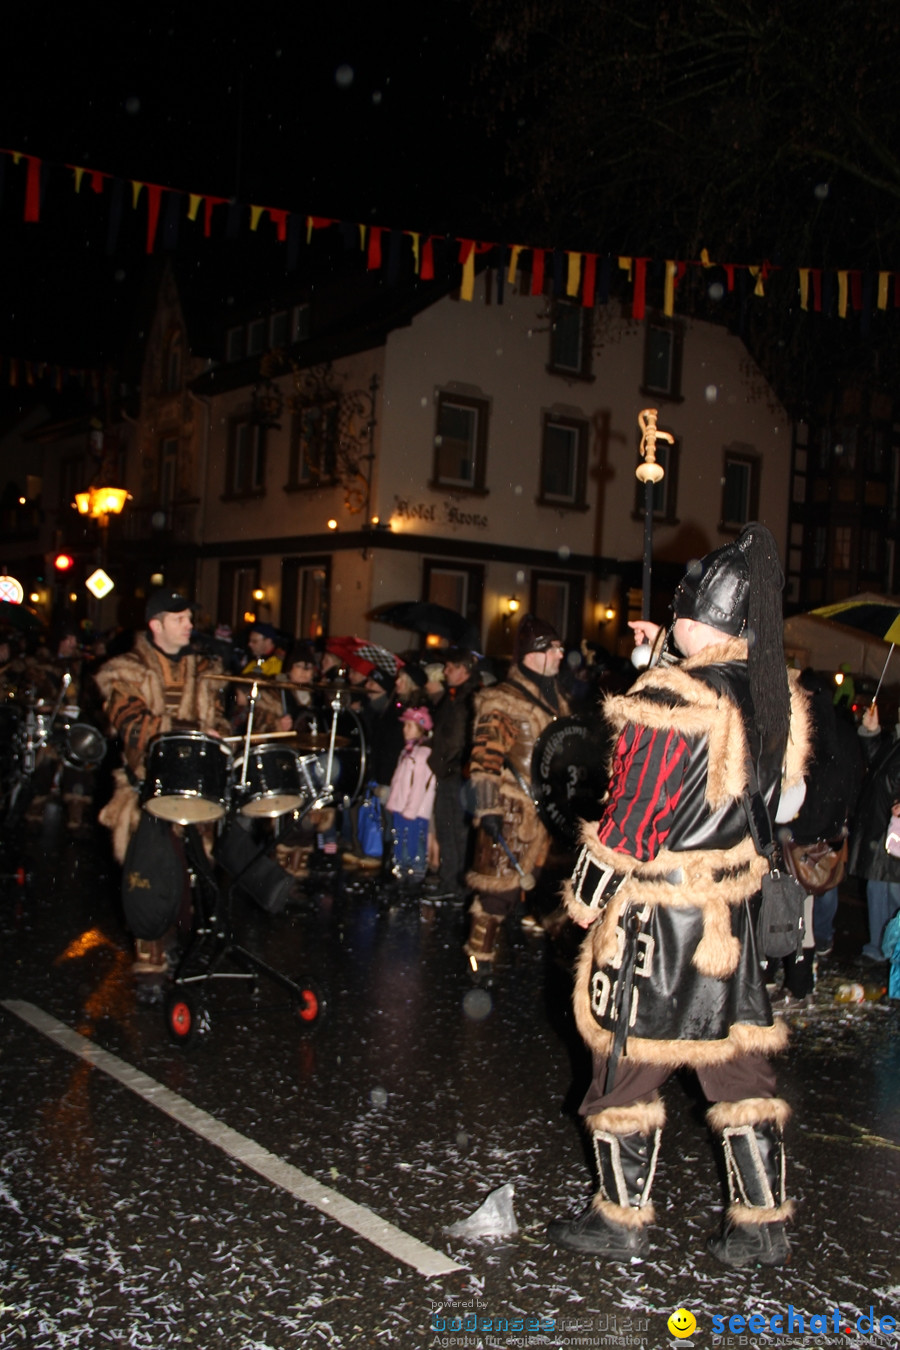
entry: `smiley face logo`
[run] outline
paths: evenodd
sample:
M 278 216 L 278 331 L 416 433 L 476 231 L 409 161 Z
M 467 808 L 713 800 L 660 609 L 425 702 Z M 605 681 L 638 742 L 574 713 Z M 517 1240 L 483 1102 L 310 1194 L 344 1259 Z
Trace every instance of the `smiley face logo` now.
M 681 1339 L 689 1337 L 697 1327 L 697 1319 L 687 1308 L 681 1307 L 674 1312 L 668 1319 L 667 1326 L 674 1337 Z

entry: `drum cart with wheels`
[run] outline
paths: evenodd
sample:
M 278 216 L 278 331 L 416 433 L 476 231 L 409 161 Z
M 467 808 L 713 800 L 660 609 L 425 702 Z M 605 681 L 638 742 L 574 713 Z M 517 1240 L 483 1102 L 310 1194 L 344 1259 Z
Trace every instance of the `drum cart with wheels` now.
M 246 981 L 255 992 L 261 978 L 269 980 L 288 993 L 294 1006 L 298 1025 L 304 1031 L 312 1029 L 324 1013 L 325 999 L 316 984 L 302 975 L 292 980 L 236 941 L 232 931 L 230 910 L 234 891 L 240 879 L 239 873 L 226 889 L 220 885 L 196 825 L 186 825 L 184 832 L 185 853 L 191 878 L 194 909 L 194 924 L 190 941 L 175 970 L 165 1001 L 165 1019 L 168 1032 L 177 1045 L 188 1045 L 207 1020 L 201 1005 L 201 992 L 214 980 Z

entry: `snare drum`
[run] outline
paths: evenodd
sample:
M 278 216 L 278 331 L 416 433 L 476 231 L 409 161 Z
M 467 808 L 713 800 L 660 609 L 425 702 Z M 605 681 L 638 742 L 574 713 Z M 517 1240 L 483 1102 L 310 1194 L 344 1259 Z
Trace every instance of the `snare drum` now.
M 217 820 L 225 814 L 229 796 L 229 775 L 232 754 L 220 740 L 199 732 L 184 731 L 159 734 L 149 744 L 147 758 L 147 773 L 141 792 L 141 806 L 150 814 L 168 821 L 185 825 Z
M 264 742 L 251 747 L 245 763 L 244 756 L 236 760 L 234 766 L 234 785 L 241 814 L 250 817 L 275 817 L 300 807 L 306 795 L 295 751 L 275 742 Z

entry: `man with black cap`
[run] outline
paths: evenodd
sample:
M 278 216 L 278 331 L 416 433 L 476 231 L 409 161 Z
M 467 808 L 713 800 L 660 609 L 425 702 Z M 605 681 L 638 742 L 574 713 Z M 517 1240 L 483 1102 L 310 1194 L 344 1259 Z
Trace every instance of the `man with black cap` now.
M 782 644 L 781 573 L 774 539 L 766 527 L 753 523 L 733 542 L 691 564 L 674 597 L 665 647 L 675 643 L 682 661 L 646 670 L 627 694 L 608 698 L 604 713 L 618 735 L 607 798 L 600 821 L 585 825 L 585 845 L 566 895 L 568 913 L 588 933 L 577 961 L 574 1006 L 577 1025 L 594 1058 L 593 1081 L 580 1109 L 592 1142 L 601 1185 L 583 1214 L 550 1224 L 550 1238 L 575 1251 L 622 1260 L 645 1253 L 654 1214 L 650 1199 L 665 1112 L 659 1090 L 677 1067 L 692 1067 L 711 1106 L 706 1119 L 721 1145 L 731 1203 L 719 1233 L 706 1244 L 711 1255 L 727 1266 L 783 1265 L 789 1258 L 782 1130 L 790 1109 L 775 1093 L 775 1076 L 768 1058 L 786 1045 L 786 1027 L 773 1021 L 754 933 L 760 886 L 769 864 L 756 850 L 748 821 L 752 802 L 774 821 L 780 792 L 802 785 L 808 748 L 807 697 L 786 671 Z
M 514 658 L 505 680 L 476 694 L 470 777 L 474 788 L 477 830 L 472 867 L 465 880 L 475 893 L 469 914 L 471 927 L 464 949 L 474 974 L 481 979 L 491 974 L 499 928 L 522 898 L 523 883 L 531 890 L 549 851 L 549 835 L 535 808 L 530 785 L 532 751 L 538 737 L 555 717 L 568 715 L 568 707 L 558 688 L 557 676 L 565 648 L 554 627 L 532 614 L 524 615 L 517 629 Z
M 271 624 L 257 620 L 251 626 L 248 637 L 248 647 L 252 656 L 241 672 L 246 675 L 259 673 L 269 677 L 274 677 L 281 673 L 283 664 L 282 657 L 277 648 L 278 631 Z
M 219 712 L 216 682 L 202 678 L 220 671 L 220 663 L 190 649 L 192 606 L 190 600 L 175 591 L 160 588 L 150 594 L 146 607 L 147 631 L 136 634 L 132 651 L 109 660 L 99 670 L 96 677 L 111 729 L 121 740 L 123 767 L 114 771 L 114 793 L 100 813 L 98 820 L 112 831 L 113 851 L 117 861 L 124 864 L 128 847 L 142 817 L 139 795 L 146 771 L 146 750 L 153 736 L 176 729 L 198 730 L 217 736 L 229 728 Z M 153 974 L 166 968 L 160 933 L 135 933 L 137 953 L 135 969 Z M 126 874 L 124 901 L 128 918 L 129 898 L 127 892 L 129 878 Z

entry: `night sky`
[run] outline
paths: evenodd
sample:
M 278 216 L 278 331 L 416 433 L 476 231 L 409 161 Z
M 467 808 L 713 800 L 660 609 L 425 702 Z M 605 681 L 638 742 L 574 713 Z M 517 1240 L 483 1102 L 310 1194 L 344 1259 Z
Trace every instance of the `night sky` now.
M 467 6 L 450 2 L 437 7 L 296 4 L 280 6 L 149 5 L 127 14 L 112 4 L 27 9 L 5 19 L 9 73 L 0 86 L 0 146 L 36 155 L 47 164 L 74 163 L 122 177 L 321 216 L 431 231 L 476 232 L 491 194 L 492 167 L 480 153 L 480 130 L 466 110 L 478 40 L 467 19 Z M 46 176 L 40 224 L 21 223 L 23 173 L 7 162 L 0 204 L 0 356 L 68 362 L 111 360 L 132 315 L 142 275 L 146 211 L 125 209 L 114 250 L 108 248 L 109 200 L 74 194 L 70 175 L 51 170 Z M 252 271 L 257 238 L 233 245 L 233 267 Z M 181 225 L 177 246 L 183 260 L 204 246 L 197 230 Z

